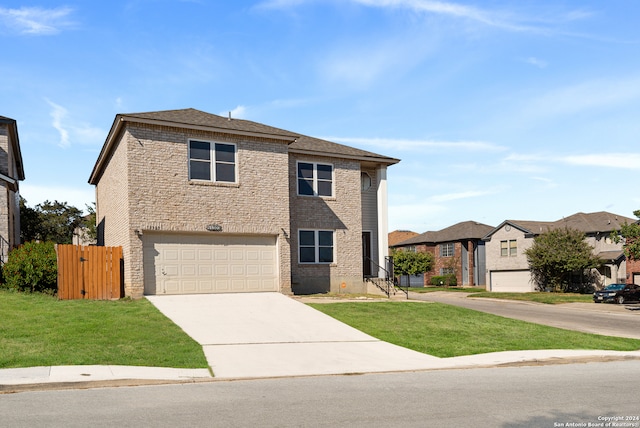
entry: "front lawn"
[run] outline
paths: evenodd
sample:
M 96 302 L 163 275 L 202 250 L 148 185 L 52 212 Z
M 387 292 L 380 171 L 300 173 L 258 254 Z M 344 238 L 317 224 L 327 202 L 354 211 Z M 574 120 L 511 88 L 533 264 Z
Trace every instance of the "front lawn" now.
M 479 293 L 487 291 L 484 287 L 450 287 L 432 286 L 427 287 L 413 287 L 408 290 L 412 292 L 422 293 L 426 293 L 440 291 L 454 292 L 475 293 Z M 401 287 L 404 289 L 405 287 Z
M 552 349 L 592 349 L 630 351 L 640 349 L 640 340 L 603 336 L 570 331 L 501 317 L 454 306 L 435 303 L 411 302 L 347 302 L 336 304 L 309 304 L 314 308 L 381 340 L 438 357 L 451 357 L 502 351 Z
M 578 302 L 593 302 L 593 294 L 561 293 L 539 292 L 520 293 L 504 292 L 481 292 L 470 295 L 469 297 L 506 299 L 511 300 L 530 301 L 548 304 L 556 304 Z
M 202 348 L 178 327 L 163 315 L 147 299 L 110 301 L 76 300 L 62 301 L 48 295 L 15 293 L 0 290 L 0 368 L 5 368 L 59 365 L 122 365 L 191 368 L 207 368 L 207 363 Z

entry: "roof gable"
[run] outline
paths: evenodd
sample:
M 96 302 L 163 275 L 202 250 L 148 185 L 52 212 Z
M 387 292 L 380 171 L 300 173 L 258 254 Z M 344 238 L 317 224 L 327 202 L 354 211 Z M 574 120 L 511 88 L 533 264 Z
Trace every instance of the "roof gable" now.
M 619 230 L 624 223 L 630 224 L 636 221 L 633 219 L 603 211 L 594 213 L 577 213 L 563 219 L 552 222 L 513 220 L 506 220 L 494 229 L 483 238 L 485 240 L 490 240 L 493 234 L 508 224 L 519 229 L 527 235 L 534 236 L 553 229 L 566 228 L 578 230 L 586 234 L 601 233 L 608 233 L 615 230 Z
M 398 163 L 399 159 L 392 158 L 336 143 L 307 136 L 256 122 L 228 117 L 224 117 L 191 108 L 186 109 L 124 114 L 117 114 L 89 179 L 89 184 L 96 184 L 98 180 L 105 162 L 109 155 L 113 145 L 113 141 L 118 134 L 124 122 L 134 122 L 168 126 L 180 128 L 188 128 L 235 134 L 256 136 L 280 140 L 288 144 L 290 152 L 324 156 L 356 159 L 367 162 L 375 162 L 389 165 Z

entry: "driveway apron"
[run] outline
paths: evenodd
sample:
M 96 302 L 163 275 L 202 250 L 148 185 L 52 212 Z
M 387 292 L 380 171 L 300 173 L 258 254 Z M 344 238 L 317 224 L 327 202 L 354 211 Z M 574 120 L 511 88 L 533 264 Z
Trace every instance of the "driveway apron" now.
M 426 369 L 432 366 L 441 359 L 377 340 L 306 305 L 279 293 L 239 293 L 232 294 L 175 295 L 167 296 L 147 296 L 148 300 L 203 347 L 209 365 L 217 378 L 246 378 L 357 373 Z

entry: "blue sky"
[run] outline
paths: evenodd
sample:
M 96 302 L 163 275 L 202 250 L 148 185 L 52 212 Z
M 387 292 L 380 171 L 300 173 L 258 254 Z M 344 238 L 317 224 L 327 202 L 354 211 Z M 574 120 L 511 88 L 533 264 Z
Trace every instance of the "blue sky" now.
M 87 180 L 116 114 L 192 107 L 212 113 L 243 118 L 403 159 L 389 170 L 389 229 L 439 230 L 460 221 L 473 220 L 495 226 L 507 219 L 552 221 L 579 212 L 608 211 L 628 217 L 640 206 L 638 179 L 640 165 L 640 2 L 633 0 L 584 1 L 542 0 L 441 1 L 415 0 L 271 0 L 257 1 L 152 0 L 78 1 L 3 2 L 0 6 L 0 41 L 3 48 L 0 63 L 0 114 L 17 120 L 26 176 L 20 191 L 31 207 L 49 198 L 83 208 L 95 199 Z

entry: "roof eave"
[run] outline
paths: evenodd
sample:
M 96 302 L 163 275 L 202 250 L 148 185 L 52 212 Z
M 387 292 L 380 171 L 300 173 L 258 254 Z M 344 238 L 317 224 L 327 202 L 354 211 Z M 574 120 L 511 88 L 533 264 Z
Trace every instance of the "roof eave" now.
M 382 156 L 378 157 L 374 156 L 361 156 L 344 154 L 304 149 L 298 149 L 290 148 L 289 153 L 301 154 L 308 155 L 339 158 L 346 159 L 351 159 L 360 161 L 376 163 L 380 164 L 393 165 L 399 163 L 400 159 L 386 157 Z

